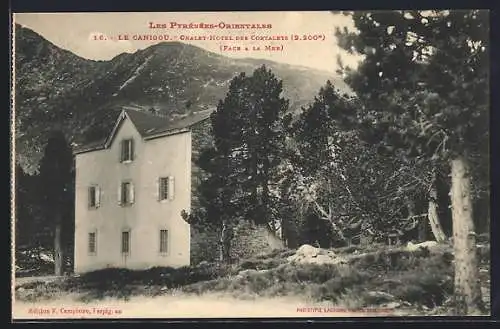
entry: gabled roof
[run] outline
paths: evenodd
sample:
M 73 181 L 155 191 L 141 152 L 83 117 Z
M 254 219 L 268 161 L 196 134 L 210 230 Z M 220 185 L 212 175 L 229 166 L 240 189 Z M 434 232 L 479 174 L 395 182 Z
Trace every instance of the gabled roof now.
M 131 121 L 141 136 L 146 140 L 162 137 L 183 132 L 189 131 L 192 126 L 209 118 L 214 109 L 212 109 L 196 112 L 172 119 L 167 118 L 137 110 L 127 108 L 122 110 L 110 134 L 106 139 L 86 144 L 75 148 L 74 154 L 77 154 L 102 149 L 108 148 L 111 144 L 123 121 L 127 118 Z

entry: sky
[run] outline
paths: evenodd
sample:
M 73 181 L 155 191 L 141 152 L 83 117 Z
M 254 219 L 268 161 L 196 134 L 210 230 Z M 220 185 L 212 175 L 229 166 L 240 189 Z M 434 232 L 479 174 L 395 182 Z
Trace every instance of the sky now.
M 206 40 L 182 40 L 182 41 L 228 57 L 240 58 L 244 57 L 261 58 L 294 65 L 299 65 L 332 72 L 337 69 L 337 56 L 340 55 L 344 64 L 354 68 L 360 59 L 338 48 L 334 34 L 335 27 L 353 27 L 353 22 L 349 17 L 333 14 L 329 12 L 178 12 L 96 13 L 15 13 L 14 22 L 30 28 L 54 44 L 84 58 L 98 60 L 108 60 L 124 52 L 131 53 L 162 41 L 146 40 L 134 40 L 141 36 L 160 37 L 178 40 L 187 36 Z M 212 29 L 190 28 L 180 24 L 201 23 L 225 26 L 232 24 L 260 24 L 271 28 L 230 29 L 217 27 Z M 251 40 L 256 37 L 287 37 L 289 40 Z M 233 40 L 208 40 L 209 36 L 232 37 Z M 309 38 L 318 40 L 291 40 L 293 35 Z M 273 51 L 265 50 L 266 44 L 283 50 Z M 165 24 L 166 28 L 150 28 L 150 24 Z M 171 28 L 172 21 L 179 24 L 175 28 Z M 237 36 L 248 40 L 235 40 Z

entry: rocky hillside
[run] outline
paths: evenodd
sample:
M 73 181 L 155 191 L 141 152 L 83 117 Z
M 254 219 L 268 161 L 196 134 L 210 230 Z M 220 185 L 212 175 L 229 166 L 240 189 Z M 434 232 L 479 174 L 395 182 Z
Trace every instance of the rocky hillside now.
M 241 72 L 249 73 L 264 63 L 273 70 L 278 77 L 284 81 L 284 94 L 290 101 L 291 110 L 295 111 L 312 100 L 322 85 L 329 79 L 343 92 L 349 90 L 340 78 L 326 72 L 256 59 L 231 59 L 193 46 L 175 42 L 157 44 L 131 54 L 123 53 L 108 61 L 95 61 L 82 58 L 51 43 L 30 29 L 16 25 L 15 37 L 16 127 L 17 154 L 19 161 L 27 171 L 36 170 L 49 131 L 56 128 L 63 129 L 71 141 L 77 144 L 103 137 L 115 119 L 117 105 L 132 104 L 156 108 L 168 115 L 180 114 L 215 106 L 225 95 L 230 80 Z

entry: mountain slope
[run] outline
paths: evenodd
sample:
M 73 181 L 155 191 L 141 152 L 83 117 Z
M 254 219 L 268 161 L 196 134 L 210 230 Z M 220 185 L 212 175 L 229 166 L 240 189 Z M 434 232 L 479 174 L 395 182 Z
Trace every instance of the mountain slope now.
M 285 97 L 289 99 L 291 111 L 296 111 L 311 101 L 328 78 L 343 92 L 349 91 L 340 78 L 326 72 L 256 59 L 233 59 L 203 50 L 195 46 L 174 42 L 157 44 L 131 54 L 123 53 L 108 61 L 96 61 L 84 59 L 51 43 L 32 30 L 16 25 L 15 37 L 16 99 L 16 151 L 19 162 L 29 172 L 36 170 L 49 132 L 53 129 L 62 129 L 71 141 L 78 144 L 103 137 L 114 122 L 118 106 L 136 104 L 147 107 L 154 107 L 165 115 L 182 114 L 215 106 L 225 96 L 230 80 L 241 72 L 252 73 L 254 69 L 263 64 L 271 68 L 278 78 L 283 79 Z

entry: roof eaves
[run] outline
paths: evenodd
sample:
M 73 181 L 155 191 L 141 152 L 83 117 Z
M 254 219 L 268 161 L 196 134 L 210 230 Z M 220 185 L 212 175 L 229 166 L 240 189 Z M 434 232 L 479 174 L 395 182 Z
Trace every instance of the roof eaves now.
M 180 128 L 173 128 L 162 131 L 161 131 L 144 136 L 144 139 L 147 140 L 155 138 L 158 138 L 171 135 L 190 131 L 193 126 L 208 119 L 209 119 L 209 115 L 205 117 L 204 117 L 199 120 L 197 120 L 184 127 Z
M 104 145 L 106 149 L 107 148 L 111 145 L 111 143 L 119 128 L 121 124 L 125 118 L 129 119 L 132 123 L 133 124 L 132 120 L 131 120 L 126 111 L 127 110 L 122 110 L 110 134 L 107 138 Z
M 73 150 L 73 155 L 77 155 L 79 154 L 86 153 L 99 150 L 106 149 L 106 147 L 103 143 L 102 145 L 93 146 L 89 147 L 83 147 Z
M 191 127 L 210 118 L 210 114 L 214 111 L 210 109 L 203 118 L 192 122 L 185 127 L 179 128 L 173 128 L 161 131 L 155 133 L 141 132 L 127 112 L 127 109 L 123 109 L 120 114 L 111 132 L 107 138 L 103 142 L 98 145 L 86 146 L 88 147 L 83 146 L 73 151 L 73 155 L 106 149 L 109 148 L 121 124 L 125 118 L 129 119 L 134 126 L 138 133 L 142 136 L 144 140 L 149 140 L 168 136 L 182 133 L 190 131 Z M 156 130 L 153 127 L 152 130 Z
M 182 133 L 190 131 L 190 128 L 188 127 L 189 128 L 173 129 L 158 133 L 145 136 L 144 135 L 144 140 L 149 140 L 164 137 L 168 136 Z

